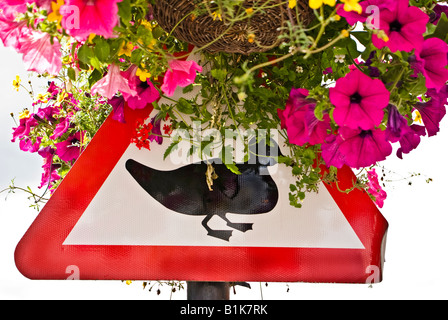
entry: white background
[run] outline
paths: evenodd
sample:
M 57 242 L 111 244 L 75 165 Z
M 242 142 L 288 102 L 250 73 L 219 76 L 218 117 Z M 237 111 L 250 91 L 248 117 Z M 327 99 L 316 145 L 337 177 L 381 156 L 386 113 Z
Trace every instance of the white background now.
M 251 283 L 252 289 L 236 287 L 236 295 L 231 291 L 231 299 L 265 300 L 274 299 L 286 300 L 319 299 L 447 299 L 448 235 L 448 212 L 446 201 L 448 194 L 446 183 L 448 176 L 446 169 L 448 140 L 448 117 L 441 122 L 441 131 L 437 136 L 423 139 L 421 145 L 402 161 L 393 154 L 383 164 L 391 173 L 385 177 L 397 181 L 385 183 L 388 198 L 381 211 L 390 224 L 388 234 L 383 282 L 372 286 L 367 285 L 284 283 Z M 20 191 L 5 198 L 7 193 L 0 194 L 0 299 L 142 299 L 146 300 L 161 299 L 186 299 L 186 289 L 171 294 L 167 286 L 161 287 L 161 295 L 156 295 L 157 284 L 151 292 L 142 289 L 142 282 L 134 282 L 128 285 L 120 281 L 34 281 L 24 278 L 17 270 L 14 263 L 14 248 L 36 216 L 38 212 L 28 207 L 32 202 Z M 19 55 L 9 49 L 0 46 L 0 190 L 8 186 L 14 177 L 16 186 L 24 187 L 29 186 L 35 191 L 40 183 L 42 160 L 39 156 L 20 151 L 17 143 L 11 143 L 13 122 L 9 113 L 17 114 L 24 108 L 30 106 L 31 101 L 22 88 L 18 94 L 12 87 L 12 82 L 18 74 L 25 85 L 29 78 Z M 397 180 L 408 177 L 413 173 L 420 173 L 420 177 L 412 178 L 412 186 L 407 185 L 409 180 Z M 39 92 L 40 85 L 33 79 L 34 88 Z M 433 182 L 426 184 L 426 178 L 432 178 Z

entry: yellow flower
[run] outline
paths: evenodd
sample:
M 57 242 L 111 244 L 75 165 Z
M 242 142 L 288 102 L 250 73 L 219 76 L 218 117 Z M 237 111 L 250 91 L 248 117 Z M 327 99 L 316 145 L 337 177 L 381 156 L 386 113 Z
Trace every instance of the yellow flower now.
M 359 14 L 363 13 L 362 12 L 362 8 L 360 4 L 359 3 L 358 4 L 359 0 L 342 0 L 340 1 L 344 3 L 344 11 L 348 12 L 352 11 L 356 11 Z
M 251 15 L 252 15 L 254 10 L 252 9 L 254 8 L 248 8 L 244 11 L 246 11 L 246 14 L 250 16 Z
M 289 0 L 289 8 L 292 9 L 295 7 L 296 7 L 297 3 L 297 0 Z
M 212 13 L 213 20 L 220 19 L 218 20 L 222 21 L 222 16 L 220 12 L 216 11 Z
M 421 114 L 417 111 L 415 111 L 415 115 L 414 122 L 417 122 L 422 123 L 422 118 Z
M 23 119 L 31 117 L 30 116 L 30 111 L 28 109 L 24 109 L 26 110 L 23 110 L 23 112 L 19 114 L 19 119 Z
M 21 81 L 20 77 L 17 75 L 15 80 L 13 80 L 13 87 L 17 90 L 15 91 L 19 91 L 19 89 Z
M 46 103 L 48 102 L 48 98 L 49 94 L 47 93 L 44 94 L 40 93 L 36 96 L 35 101 L 36 102 Z
M 124 46 L 124 43 L 121 47 L 118 55 L 121 56 L 121 55 L 125 55 L 129 57 L 131 57 L 132 52 L 134 48 L 134 45 L 130 42 L 126 44 Z
M 346 29 L 345 29 L 341 31 L 341 33 L 344 37 L 348 38 L 346 37 L 349 37 L 350 34 L 349 33 Z
M 326 4 L 330 6 L 334 7 L 336 3 L 336 0 L 309 0 L 309 4 L 310 8 L 314 9 L 318 9 L 319 8 L 324 4 Z
M 48 15 L 48 20 L 51 21 L 57 21 L 58 27 L 61 28 L 62 28 L 61 24 L 62 18 L 62 16 L 60 12 L 60 8 L 64 5 L 64 0 L 57 0 L 57 2 L 53 1 L 51 3 L 52 12 Z
M 255 41 L 256 35 L 253 33 L 249 33 L 248 36 L 248 41 L 249 43 L 253 43 Z
M 140 80 L 140 81 L 145 82 L 146 82 L 149 77 L 151 77 L 151 74 L 148 72 L 139 68 L 138 68 L 136 72 L 136 76 L 138 76 Z

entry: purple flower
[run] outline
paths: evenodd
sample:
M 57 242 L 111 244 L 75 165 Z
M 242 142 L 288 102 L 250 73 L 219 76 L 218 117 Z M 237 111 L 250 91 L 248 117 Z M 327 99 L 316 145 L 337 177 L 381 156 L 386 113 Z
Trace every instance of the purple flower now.
M 423 35 L 426 31 L 426 25 L 430 18 L 420 8 L 413 6 L 409 6 L 409 0 L 397 0 L 389 3 L 388 7 L 380 11 L 380 29 L 385 32 L 389 39 L 386 41 L 376 35 L 373 35 L 372 40 L 373 45 L 380 49 L 386 46 L 393 52 L 400 51 L 410 52 L 415 49 L 418 53 L 420 50 L 424 40 Z
M 331 101 L 335 107 L 333 115 L 335 122 L 342 127 L 346 126 L 353 129 L 357 129 L 368 130 L 372 129 L 380 124 L 384 116 L 384 108 L 388 105 L 390 97 L 390 93 L 379 79 L 372 79 L 359 70 L 355 69 L 349 73 L 343 78 L 337 79 L 335 88 L 330 88 L 330 92 L 329 96 Z
M 436 135 L 439 131 L 439 123 L 444 117 L 446 113 L 446 106 L 448 98 L 448 85 L 446 85 L 439 91 L 433 89 L 429 89 L 426 95 L 431 98 L 428 102 L 418 103 L 414 106 L 416 110 L 418 110 L 421 115 L 424 124 L 429 137 Z
M 346 127 L 344 127 L 339 129 L 339 135 L 334 139 L 322 145 L 322 157 L 328 166 L 334 166 L 338 168 L 345 164 L 353 168 L 369 167 L 379 161 L 385 160 L 392 152 L 392 146 L 386 139 L 386 132 L 380 129 L 367 130 L 357 129 L 353 129 Z
M 163 140 L 161 129 L 161 123 L 162 119 L 155 119 L 158 117 L 156 116 L 152 118 L 150 122 L 152 126 L 151 134 L 150 134 L 148 138 L 151 142 L 155 141 L 160 145 L 162 144 Z
M 443 5 L 437 4 L 436 5 L 433 9 L 434 13 L 432 14 L 431 15 L 431 21 L 429 21 L 435 25 L 437 25 L 441 17 L 442 13 L 445 13 L 448 17 L 448 7 L 447 5 Z
M 309 92 L 305 89 L 292 89 L 288 100 L 287 101 L 285 110 L 278 110 L 278 114 L 281 120 L 281 127 L 286 128 L 289 142 L 301 146 L 307 143 L 311 145 L 320 144 L 324 142 L 328 134 L 327 131 L 331 129 L 329 114 L 324 114 L 322 121 L 316 118 L 315 113 L 316 101 L 308 98 Z
M 123 96 L 114 96 L 111 100 L 110 98 L 108 102 L 112 107 L 113 111 L 112 118 L 122 123 L 126 123 L 125 120 L 124 113 L 125 101 Z
M 397 151 L 397 155 L 401 160 L 404 152 L 406 154 L 415 149 L 420 144 L 420 140 L 421 131 L 419 130 L 421 126 L 413 125 L 409 126 L 406 118 L 400 114 L 397 108 L 393 105 L 389 105 L 387 109 L 388 111 L 388 121 L 386 131 L 386 139 L 392 143 L 399 142 L 400 147 Z M 425 133 L 423 131 L 423 136 Z

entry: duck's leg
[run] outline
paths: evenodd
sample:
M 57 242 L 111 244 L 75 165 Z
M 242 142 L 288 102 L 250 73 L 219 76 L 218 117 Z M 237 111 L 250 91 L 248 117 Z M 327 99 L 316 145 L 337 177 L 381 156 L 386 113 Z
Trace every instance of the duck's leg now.
M 230 241 L 229 240 L 232 235 L 233 230 L 215 230 L 211 229 L 208 225 L 209 220 L 213 217 L 214 214 L 209 214 L 203 219 L 202 224 L 207 231 L 209 236 L 215 237 L 226 241 Z
M 253 229 L 253 223 L 234 223 L 230 221 L 230 220 L 226 218 L 226 214 L 220 215 L 221 218 L 225 221 L 226 221 L 228 226 L 234 229 L 238 230 L 242 232 L 245 232 Z

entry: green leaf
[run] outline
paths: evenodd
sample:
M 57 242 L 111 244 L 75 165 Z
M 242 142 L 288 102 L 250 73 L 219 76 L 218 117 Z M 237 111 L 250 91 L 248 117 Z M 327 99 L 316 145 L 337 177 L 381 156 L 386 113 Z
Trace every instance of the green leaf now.
M 169 155 L 171 153 L 178 148 L 178 145 L 181 140 L 179 140 L 181 139 L 177 140 L 171 143 L 165 151 L 163 158 L 165 160 Z
M 128 24 L 132 17 L 132 10 L 131 12 L 132 7 L 130 1 L 131 0 L 124 0 L 118 3 L 117 3 L 119 11 L 118 12 L 118 13 L 122 20 L 125 24 Z
M 76 81 L 76 74 L 75 70 L 71 67 L 69 67 L 67 71 L 67 74 L 70 80 L 75 81 Z
M 110 53 L 110 47 L 107 41 L 103 39 L 98 37 L 99 38 L 95 38 L 95 45 L 94 52 L 99 61 L 104 62 L 106 62 L 108 60 Z
M 241 173 L 236 165 L 232 163 L 233 164 L 226 164 L 226 167 L 235 174 L 240 175 Z
M 439 21 L 433 33 L 426 36 L 426 39 L 436 37 L 446 41 L 448 36 L 448 19 L 446 14 L 444 13 L 442 13 Z
M 179 111 L 185 114 L 192 114 L 194 113 L 194 109 L 192 105 L 184 98 L 180 98 L 178 101 L 177 107 Z
M 225 82 L 227 75 L 227 71 L 223 69 L 215 69 L 211 70 L 211 75 L 220 82 Z
M 78 53 L 78 59 L 83 62 L 83 63 L 89 65 L 90 63 L 90 59 L 95 56 L 94 55 L 93 49 L 86 44 L 83 45 L 83 46 L 79 48 Z

